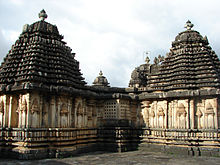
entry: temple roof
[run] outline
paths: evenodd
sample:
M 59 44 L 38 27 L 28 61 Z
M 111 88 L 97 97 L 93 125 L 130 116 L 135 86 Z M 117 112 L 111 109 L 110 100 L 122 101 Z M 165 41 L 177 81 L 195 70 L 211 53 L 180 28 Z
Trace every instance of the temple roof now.
M 149 85 L 149 89 L 162 91 L 166 90 L 187 89 L 215 88 L 220 88 L 220 63 L 219 59 L 215 53 L 210 47 L 208 42 L 207 37 L 202 37 L 199 32 L 191 29 L 192 25 L 189 20 L 186 25 L 187 30 L 182 32 L 177 35 L 174 42 L 172 42 L 172 46 L 163 63 L 161 64 L 160 71 L 156 74 L 151 75 L 148 80 Z
M 158 72 L 160 67 L 160 63 L 164 60 L 164 57 L 160 55 L 157 57 L 155 57 L 154 62 L 154 64 L 150 64 L 150 60 L 148 56 L 146 57 L 145 62 L 147 63 L 143 64 L 142 64 L 134 69 L 131 75 L 131 78 L 129 82 L 129 87 L 141 88 L 142 87 L 147 87 L 148 83 L 148 78 L 150 74 L 154 74 Z
M 72 53 L 70 47 L 66 46 L 66 43 L 62 40 L 63 36 L 59 34 L 59 32 L 56 26 L 46 22 L 47 14 L 43 9 L 39 14 L 40 21 L 38 21 L 30 25 L 24 25 L 23 31 L 9 52 L 6 56 L 1 66 L 0 71 L 0 90 L 7 90 L 19 88 L 21 86 L 44 87 L 51 88 L 59 86 L 64 86 L 68 87 L 81 88 L 85 85 L 84 78 L 83 78 L 79 68 L 79 63 L 74 57 L 76 53 Z
M 105 87 L 109 87 L 109 84 L 107 78 L 104 76 L 103 75 L 102 71 L 100 71 L 99 76 L 96 77 L 93 83 L 94 86 L 100 86 Z

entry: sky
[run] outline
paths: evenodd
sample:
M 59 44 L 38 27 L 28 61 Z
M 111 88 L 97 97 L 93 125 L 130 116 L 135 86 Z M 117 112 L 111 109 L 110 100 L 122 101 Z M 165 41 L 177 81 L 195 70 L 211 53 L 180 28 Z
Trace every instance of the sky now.
M 0 61 L 2 61 L 22 31 L 23 25 L 27 24 L 31 24 L 39 20 L 38 14 L 43 8 L 47 13 L 48 17 L 46 21 L 57 26 L 60 34 L 64 35 L 64 40 L 76 55 L 75 57 L 80 63 L 80 69 L 86 81 L 90 86 L 101 70 L 112 87 L 127 87 L 130 79 L 131 73 L 136 67 L 144 63 L 147 51 L 152 63 L 154 58 L 160 54 L 165 56 L 171 47 L 171 45 L 178 33 L 184 31 L 184 26 L 187 20 L 190 20 L 194 25 L 193 29 L 199 31 L 201 35 L 207 36 L 211 46 L 218 56 L 220 55 L 220 0 L 30 0 L 0 0 Z

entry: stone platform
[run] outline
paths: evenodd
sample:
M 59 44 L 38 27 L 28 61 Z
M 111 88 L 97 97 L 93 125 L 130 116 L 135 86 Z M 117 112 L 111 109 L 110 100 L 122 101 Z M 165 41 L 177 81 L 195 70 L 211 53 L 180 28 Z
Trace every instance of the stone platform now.
M 68 158 L 58 159 L 52 159 L 34 160 L 30 160 L 26 161 L 22 160 L 12 160 L 2 159 L 0 160 L 0 164 L 9 165 L 26 165 L 39 164 L 44 165 L 48 164 L 55 165 L 77 165 L 81 164 L 86 165 L 95 165 L 99 164 L 106 165 L 142 165 L 146 164 L 155 165 L 161 164 L 159 165 L 186 165 L 184 164 L 191 165 L 205 165 L 209 164 L 216 165 L 220 164 L 220 157 L 214 157 L 198 156 L 200 157 L 193 156 L 195 157 L 183 155 L 167 154 L 160 152 L 155 152 L 140 150 L 131 152 L 116 153 L 96 152 L 90 153 Z

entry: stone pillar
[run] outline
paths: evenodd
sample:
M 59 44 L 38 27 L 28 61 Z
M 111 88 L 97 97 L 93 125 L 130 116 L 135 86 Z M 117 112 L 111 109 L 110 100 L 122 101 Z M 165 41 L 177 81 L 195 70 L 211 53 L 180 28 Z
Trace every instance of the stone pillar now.
M 68 116 L 68 127 L 71 127 L 72 122 L 71 124 L 72 119 L 71 121 L 72 118 L 72 114 L 71 116 L 72 112 L 71 114 L 72 110 L 72 107 L 71 102 L 72 98 L 70 97 L 67 102 Z
M 42 116 L 43 112 L 43 97 L 41 94 L 39 97 L 40 102 L 39 103 L 39 125 L 40 129 L 42 126 L 43 114 Z
M 87 107 L 87 113 L 84 115 L 87 115 L 87 125 L 88 127 L 92 127 L 92 108 L 93 104 L 92 100 L 87 100 L 87 105 L 86 103 Z
M 159 127 L 158 114 L 157 116 L 158 112 L 158 101 L 155 101 L 155 110 L 154 108 L 155 116 L 155 128 L 158 128 Z
M 195 108 L 194 104 L 195 106 L 194 99 L 192 99 L 191 101 L 190 99 L 189 105 L 190 109 L 189 107 L 190 122 L 190 129 L 195 129 Z
M 18 128 L 21 128 L 22 126 L 22 121 L 21 123 L 22 119 L 22 115 L 21 106 L 22 98 L 20 94 L 18 102 L 18 111 L 17 109 L 18 113 Z
M 179 122 L 177 118 L 179 118 L 177 116 L 178 102 L 179 101 L 175 100 L 173 102 L 173 108 L 174 106 L 173 113 L 173 127 L 177 129 L 178 127 L 178 122 Z
M 141 111 L 143 118 L 144 122 L 146 127 L 149 127 L 149 113 L 150 103 L 152 102 L 148 101 L 144 101 L 140 103 L 142 104 L 141 107 L 142 113 Z
M 213 99 L 214 105 L 214 129 L 218 129 L 218 99 L 216 98 Z
M 135 124 L 133 125 L 140 126 L 137 124 L 141 123 L 139 122 L 140 120 L 139 118 L 142 116 L 144 116 L 140 114 L 142 110 L 141 105 L 134 101 L 131 101 L 130 104 L 130 118 L 132 125 Z M 142 120 L 142 124 L 144 124 L 143 118 Z
M 4 111 L 5 107 L 4 109 L 4 104 L 3 100 L 1 100 L 0 105 L 0 126 L 3 127 L 3 117 Z M 1 97 L 1 99 L 2 99 L 2 98 Z
M 51 125 L 50 125 L 53 129 L 53 127 L 57 127 L 58 122 L 57 124 L 56 112 L 57 114 L 56 109 L 56 97 L 54 96 L 52 97 L 51 98 L 50 105 L 50 109 L 51 113 L 50 114 L 51 118 L 50 116 L 51 120 Z
M 31 114 L 30 110 L 30 106 L 31 102 L 29 101 L 31 101 L 29 96 L 31 95 L 27 94 L 27 99 L 26 97 L 27 103 L 27 115 L 26 120 L 27 118 L 26 123 L 26 128 L 29 128 L 31 125 L 30 126 L 31 122 L 30 119 L 31 121 L 30 112 Z
M 190 116 L 191 114 L 190 113 L 191 107 L 192 109 L 190 102 L 191 104 L 191 100 L 189 99 L 188 98 L 187 105 L 188 103 L 187 110 L 186 123 L 186 129 L 190 129 L 190 121 L 191 123 Z
M 3 119 L 3 125 L 4 129 L 6 127 L 8 127 L 8 99 L 6 95 L 5 94 L 3 98 L 4 100 L 4 106 Z
M 87 127 L 88 125 L 88 117 L 87 113 L 88 111 L 87 106 L 83 106 L 83 127 Z
M 91 122 L 92 125 L 90 125 L 94 128 L 97 127 L 97 123 L 98 115 L 97 117 L 98 113 L 98 108 L 96 100 L 92 100 L 92 105 L 91 114 L 91 118 L 92 122 L 91 120 L 92 124 Z
M 168 126 L 168 114 L 169 102 L 167 101 L 165 101 L 165 127 L 167 130 Z
M 96 106 L 97 110 L 97 126 L 101 126 L 103 123 L 104 109 L 104 101 L 98 101 Z
M 11 123 L 13 119 L 12 120 L 12 115 L 13 111 L 12 113 L 13 104 L 12 106 L 13 102 L 13 96 L 9 96 L 9 106 L 8 119 L 8 127 L 11 128 Z
M 76 112 L 75 105 L 75 99 L 73 98 L 71 98 L 71 113 L 70 111 L 71 115 L 71 127 L 76 127 L 75 122 L 75 110 Z
M 116 102 L 116 115 L 117 113 L 116 118 L 117 119 L 121 119 L 120 105 L 120 99 L 117 99 Z
M 56 115 L 57 113 L 56 119 L 57 123 L 57 127 L 61 127 L 60 113 L 61 107 L 60 98 L 59 101 L 57 105 L 58 107 L 57 111 Z

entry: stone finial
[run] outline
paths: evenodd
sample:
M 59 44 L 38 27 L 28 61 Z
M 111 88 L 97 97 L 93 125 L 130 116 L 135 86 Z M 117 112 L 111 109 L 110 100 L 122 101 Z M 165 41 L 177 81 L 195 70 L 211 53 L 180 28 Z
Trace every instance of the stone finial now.
M 156 56 L 154 59 L 154 64 L 157 65 L 158 65 L 160 61 L 159 60 Z
M 161 56 L 159 53 L 158 58 L 159 62 L 163 62 L 165 58 L 163 57 L 165 56 Z
M 191 30 L 191 29 L 194 25 L 191 23 L 192 22 L 188 20 L 185 25 L 184 28 L 188 29 L 186 30 Z
M 103 74 L 101 70 L 100 71 L 99 76 L 103 76 Z
M 145 61 L 148 65 L 150 62 L 150 58 L 148 56 L 145 58 Z
M 38 15 L 39 17 L 43 22 L 47 17 L 48 15 L 46 13 L 44 9 L 43 10 L 42 9 Z

